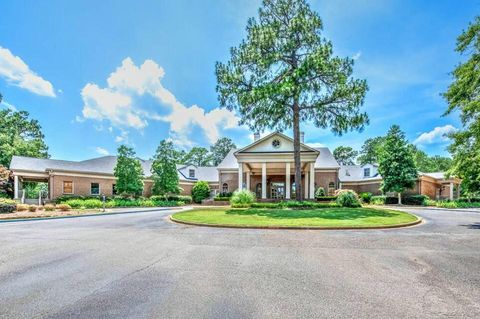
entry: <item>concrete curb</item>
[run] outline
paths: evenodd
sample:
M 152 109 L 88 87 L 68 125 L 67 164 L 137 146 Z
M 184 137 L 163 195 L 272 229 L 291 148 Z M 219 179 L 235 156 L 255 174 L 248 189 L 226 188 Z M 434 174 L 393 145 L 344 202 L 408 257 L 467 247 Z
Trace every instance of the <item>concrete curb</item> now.
M 175 218 L 171 214 L 169 217 L 171 221 L 181 224 L 206 227 L 225 228 L 248 229 L 259 229 L 282 230 L 286 229 L 299 230 L 374 230 L 389 229 L 402 228 L 414 226 L 419 224 L 423 222 L 422 218 L 414 214 L 409 213 L 417 218 L 417 220 L 412 222 L 400 224 L 380 226 L 341 227 L 303 226 L 247 226 L 239 225 L 217 224 L 206 224 L 202 223 L 190 222 L 179 220 Z
M 26 218 L 18 218 L 4 219 L 0 219 L 0 223 L 16 222 L 37 221 L 47 220 L 60 219 L 78 218 L 85 217 L 106 216 L 111 215 L 130 214 L 150 212 L 161 211 L 165 211 L 169 210 L 178 209 L 175 207 L 170 207 L 166 208 L 162 208 L 146 210 L 127 211 L 115 212 L 96 213 L 92 214 L 75 215 L 65 216 L 40 217 Z

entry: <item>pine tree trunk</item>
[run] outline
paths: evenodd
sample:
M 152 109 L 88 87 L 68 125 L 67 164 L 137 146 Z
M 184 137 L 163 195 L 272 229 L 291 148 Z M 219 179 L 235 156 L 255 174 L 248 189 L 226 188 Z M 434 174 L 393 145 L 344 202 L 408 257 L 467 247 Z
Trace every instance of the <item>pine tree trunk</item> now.
M 303 198 L 302 193 L 301 170 L 300 144 L 300 132 L 299 115 L 300 109 L 299 111 L 299 106 L 296 100 L 293 107 L 293 128 L 294 150 L 294 156 L 295 178 L 295 190 L 296 192 L 295 199 L 300 202 Z

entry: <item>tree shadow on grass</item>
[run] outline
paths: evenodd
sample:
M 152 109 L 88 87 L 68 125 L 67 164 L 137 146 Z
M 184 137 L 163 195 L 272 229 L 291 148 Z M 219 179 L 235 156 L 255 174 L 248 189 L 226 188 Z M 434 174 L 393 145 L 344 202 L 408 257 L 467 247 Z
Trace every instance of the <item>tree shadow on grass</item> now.
M 226 215 L 240 215 L 244 216 L 253 215 L 262 216 L 275 219 L 291 219 L 316 218 L 342 220 L 351 220 L 363 218 L 380 217 L 395 217 L 401 214 L 397 212 L 384 210 L 363 208 L 329 208 L 310 210 L 299 210 L 277 209 L 255 209 L 251 208 L 246 210 L 238 209 L 230 209 L 226 211 Z

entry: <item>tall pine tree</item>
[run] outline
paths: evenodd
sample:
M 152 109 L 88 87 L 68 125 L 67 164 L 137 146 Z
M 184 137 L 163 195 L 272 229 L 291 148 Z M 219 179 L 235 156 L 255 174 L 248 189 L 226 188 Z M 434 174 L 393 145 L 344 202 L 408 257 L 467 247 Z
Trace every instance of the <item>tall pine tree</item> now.
M 418 177 L 417 170 L 415 166 L 413 155 L 405 136 L 398 125 L 393 125 L 385 138 L 382 146 L 378 155 L 378 170 L 383 179 L 381 189 L 384 192 L 397 192 L 398 196 L 399 204 L 402 204 L 401 193 L 408 189 L 413 188 Z
M 300 122 L 306 121 L 322 128 L 330 128 L 334 133 L 341 134 L 351 129 L 362 129 L 368 122 L 368 117 L 358 109 L 363 103 L 367 87 L 366 81 L 352 78 L 353 59 L 333 56 L 333 44 L 322 36 L 323 23 L 318 14 L 312 10 L 305 0 L 264 0 L 257 19 L 250 18 L 247 25 L 247 37 L 237 48 L 232 48 L 230 62 L 216 64 L 216 71 L 220 104 L 225 107 L 238 110 L 241 116 L 241 123 L 246 124 L 256 132 L 268 129 L 284 130 L 293 127 L 296 197 L 297 201 L 302 199 L 300 147 Z

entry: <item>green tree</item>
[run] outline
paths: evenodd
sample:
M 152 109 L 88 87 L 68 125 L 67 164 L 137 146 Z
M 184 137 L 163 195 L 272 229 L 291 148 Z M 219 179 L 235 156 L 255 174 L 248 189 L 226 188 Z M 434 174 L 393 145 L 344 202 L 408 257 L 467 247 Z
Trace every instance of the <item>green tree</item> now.
M 201 203 L 202 200 L 208 198 L 210 195 L 210 187 L 207 181 L 197 181 L 192 188 L 192 198 L 195 203 Z
M 236 149 L 236 145 L 234 143 L 230 138 L 224 137 L 219 139 L 218 139 L 216 143 L 210 147 L 210 150 L 213 162 L 213 165 L 216 166 L 221 162 L 232 149 Z
M 413 155 L 414 159 L 415 165 L 419 171 L 424 173 L 435 172 L 443 172 L 449 170 L 452 164 L 451 158 L 439 156 L 440 155 L 430 156 L 425 152 L 419 149 L 411 143 L 409 146 Z
M 143 170 L 140 161 L 135 157 L 135 153 L 133 149 L 122 144 L 118 149 L 117 162 L 114 171 L 114 175 L 117 179 L 116 184 L 116 189 L 119 194 L 131 196 L 138 196 L 142 194 L 143 188 Z
M 49 158 L 48 148 L 44 141 L 44 136 L 41 130 L 41 126 L 37 120 L 29 119 L 29 113 L 25 111 L 13 111 L 9 109 L 0 110 L 0 165 L 7 167 L 9 166 L 13 155 L 25 156 L 41 158 Z
M 189 152 L 185 154 L 183 161 L 186 164 L 192 164 L 198 166 L 211 166 L 212 162 L 212 156 L 206 148 L 200 147 L 193 147 Z
M 351 147 L 339 146 L 333 151 L 333 155 L 337 161 L 340 165 L 353 165 L 355 164 L 355 160 L 358 155 L 358 151 L 356 151 Z
M 380 136 L 378 137 L 370 138 L 365 141 L 359 153 L 357 160 L 361 165 L 378 163 L 378 158 L 379 150 L 381 149 L 384 139 L 385 138 Z
M 461 130 L 450 134 L 452 141 L 449 150 L 453 157 L 452 165 L 449 173 L 462 179 L 462 191 L 467 195 L 477 194 L 480 193 L 480 103 L 479 95 L 480 89 L 480 16 L 477 16 L 474 21 L 468 27 L 457 39 L 457 44 L 456 51 L 462 54 L 468 54 L 468 59 L 458 65 L 453 72 L 453 83 L 449 86 L 447 91 L 443 95 L 448 103 L 448 108 L 445 114 L 449 114 L 458 110 L 463 127 Z
M 405 138 L 405 134 L 401 131 L 399 126 L 393 125 L 390 129 L 386 137 L 379 153 L 378 160 L 379 165 L 378 170 L 383 179 L 381 188 L 383 192 L 397 192 L 398 196 L 399 204 L 401 204 L 401 193 L 407 189 L 413 188 L 418 177 L 411 149 Z
M 171 193 L 175 194 L 179 193 L 179 180 L 176 165 L 177 156 L 176 151 L 171 141 L 162 140 L 159 145 L 154 156 L 151 171 L 154 182 L 152 189 L 152 193 L 156 195 L 163 195 Z
M 341 134 L 351 129 L 361 129 L 369 122 L 366 113 L 360 112 L 359 106 L 363 104 L 365 94 L 368 88 L 365 80 L 352 79 L 353 62 L 352 58 L 341 58 L 334 56 L 332 43 L 321 36 L 323 25 L 318 14 L 312 10 L 305 0 L 264 0 L 257 19 L 253 18 L 249 19 L 247 25 L 247 38 L 237 47 L 231 49 L 231 60 L 225 64 L 218 62 L 216 66 L 217 86 L 220 104 L 225 107 L 238 110 L 241 116 L 241 124 L 247 124 L 253 131 L 263 131 L 267 129 L 282 130 L 293 127 L 296 199 L 301 199 L 300 122 L 307 121 L 318 127 L 325 128 L 330 127 L 334 133 Z

